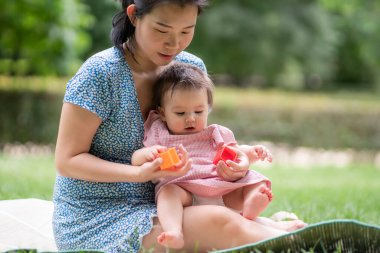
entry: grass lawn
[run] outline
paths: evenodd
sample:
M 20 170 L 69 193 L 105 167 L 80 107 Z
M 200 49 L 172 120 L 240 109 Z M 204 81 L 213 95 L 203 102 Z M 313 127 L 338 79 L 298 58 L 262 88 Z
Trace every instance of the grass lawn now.
M 334 219 L 355 219 L 363 222 L 380 225 L 380 218 L 379 214 L 380 206 L 380 170 L 371 166 L 359 165 L 346 168 L 339 168 L 327 167 L 306 169 L 302 168 L 288 168 L 277 165 L 274 167 L 257 170 L 268 176 L 272 181 L 272 186 L 274 194 L 274 199 L 265 212 L 263 216 L 269 216 L 278 211 L 284 210 L 293 212 L 308 223 L 312 223 Z M 0 154 L 0 199 L 37 198 L 51 200 L 55 175 L 53 155 L 19 156 L 12 156 Z

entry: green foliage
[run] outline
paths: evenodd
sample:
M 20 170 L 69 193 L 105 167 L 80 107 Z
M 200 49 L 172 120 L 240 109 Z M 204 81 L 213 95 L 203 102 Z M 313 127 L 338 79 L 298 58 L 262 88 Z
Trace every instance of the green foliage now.
M 82 31 L 91 24 L 91 16 L 86 12 L 85 7 L 79 0 L 58 0 L 52 1 L 36 0 L 32 1 L 24 0 L 16 1 L 0 1 L 0 23 L 2 24 L 0 30 L 1 35 L 0 40 L 0 73 L 15 75 L 36 74 L 46 75 L 47 74 L 63 74 L 72 73 L 73 69 L 77 69 L 81 61 L 78 57 L 79 53 L 88 47 L 89 39 L 88 35 Z
M 265 140 L 280 143 L 285 143 L 295 146 L 303 146 L 334 149 L 341 148 L 368 149 L 376 150 L 380 149 L 380 107 L 377 103 L 377 97 L 375 96 L 332 93 L 320 94 L 288 92 L 250 90 L 246 89 L 241 90 L 220 87 L 216 89 L 215 105 L 210 115 L 210 123 L 222 123 L 233 130 L 237 139 L 246 142 L 257 140 Z
M 367 1 L 351 0 L 347 1 L 343 4 L 339 4 L 336 1 L 322 0 L 321 1 L 325 8 L 335 15 L 336 22 L 336 28 L 339 32 L 339 44 L 337 48 L 337 53 L 336 62 L 337 68 L 334 80 L 341 86 L 357 88 L 360 86 L 374 90 L 380 90 L 380 74 L 378 70 L 380 66 L 380 54 L 377 48 L 380 42 L 380 28 L 378 25 L 380 21 L 380 17 L 378 14 L 380 11 L 380 1 Z
M 289 89 L 325 89 L 346 87 L 376 90 L 380 90 L 379 70 L 379 51 L 375 49 L 380 42 L 379 17 L 380 5 L 378 1 L 366 1 L 352 0 L 342 2 L 338 1 L 320 0 L 300 1 L 296 0 L 278 1 L 212 1 L 212 5 L 200 19 L 197 29 L 197 34 L 191 48 L 205 59 L 207 67 L 211 73 L 225 74 L 233 76 L 236 83 L 242 85 L 251 85 L 268 87 L 273 86 Z
M 314 89 L 340 89 L 344 87 L 380 91 L 380 51 L 376 49 L 380 43 L 380 1 L 349 0 L 345 1 L 320 0 L 251 1 L 247 0 L 225 1 L 215 0 L 210 2 L 210 7 L 200 17 L 196 31 L 196 35 L 189 49 L 204 59 L 210 73 L 232 76 L 232 84 L 243 86 L 278 87 L 291 90 Z M 110 39 L 112 16 L 121 9 L 119 1 L 111 0 L 96 1 L 86 0 L 61 0 L 49 1 L 37 0 L 31 1 L 25 0 L 11 1 L 0 1 L 0 72 L 4 75 L 72 75 L 87 57 L 112 45 Z
M 282 92 L 274 90 L 236 89 L 218 87 L 215 91 L 215 100 L 214 107 L 210 115 L 209 123 L 216 123 L 225 125 L 233 130 L 237 139 L 242 142 L 263 141 L 269 141 L 277 143 L 285 143 L 295 146 L 301 146 L 338 149 L 344 148 L 380 150 L 380 107 L 377 95 L 352 93 L 318 93 Z M 62 103 L 63 92 L 68 79 L 44 78 L 22 78 L 12 79 L 0 77 L 0 100 L 2 104 L 0 108 L 0 146 L 9 143 L 25 143 L 29 142 L 50 144 L 55 143 Z
M 86 0 L 82 0 L 88 7 L 91 13 L 94 17 L 94 24 L 86 29 L 89 34 L 91 38 L 91 47 L 87 48 L 85 53 L 84 58 L 86 58 L 95 53 L 103 50 L 108 47 L 112 46 L 110 36 L 110 32 L 112 28 L 112 18 L 117 12 L 121 10 L 121 6 L 119 1 L 113 0 L 104 0 L 100 1 Z
M 60 110 L 62 103 L 62 96 L 50 93 L 40 92 L 16 91 L 5 91 L 0 90 L 0 100 L 2 101 L 2 105 L 0 108 L 0 116 L 2 120 L 0 122 L 0 145 L 7 143 L 13 143 L 17 142 L 24 143 L 30 142 L 39 143 L 54 143 L 57 135 L 60 112 Z
M 290 83 L 282 77 L 290 75 L 300 75 L 299 88 L 303 88 L 304 83 L 308 84 L 309 79 L 315 76 L 326 79 L 330 77 L 332 70 L 331 66 L 334 55 L 334 47 L 337 41 L 337 35 L 333 28 L 332 21 L 329 14 L 314 1 L 278 1 L 274 2 L 246 1 L 216 1 L 204 17 L 200 19 L 199 30 L 194 42 L 194 50 L 204 57 L 209 70 L 213 73 L 226 73 L 233 76 L 240 82 L 246 77 L 254 75 L 262 77 L 266 86 L 281 86 L 286 87 Z

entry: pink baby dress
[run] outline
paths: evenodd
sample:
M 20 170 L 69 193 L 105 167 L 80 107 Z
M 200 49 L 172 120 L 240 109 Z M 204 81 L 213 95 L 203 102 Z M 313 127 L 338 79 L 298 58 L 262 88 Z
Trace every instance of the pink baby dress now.
M 185 147 L 189 156 L 192 160 L 192 167 L 186 175 L 179 177 L 162 178 L 156 185 L 156 197 L 162 186 L 169 184 L 176 184 L 190 192 L 202 197 L 217 197 L 222 196 L 234 190 L 244 186 L 251 185 L 265 181 L 270 188 L 271 184 L 268 178 L 261 174 L 250 169 L 246 176 L 236 181 L 232 182 L 225 181 L 217 175 L 216 168 L 213 162 L 217 150 L 225 144 L 235 144 L 236 142 L 232 131 L 225 127 L 214 124 L 210 125 L 202 131 L 194 134 L 184 135 L 174 135 L 170 134 L 165 124 L 161 121 L 157 112 L 151 111 L 145 124 L 145 130 L 144 145 L 147 147 L 155 145 L 160 145 L 168 147 L 177 147 L 181 144 Z

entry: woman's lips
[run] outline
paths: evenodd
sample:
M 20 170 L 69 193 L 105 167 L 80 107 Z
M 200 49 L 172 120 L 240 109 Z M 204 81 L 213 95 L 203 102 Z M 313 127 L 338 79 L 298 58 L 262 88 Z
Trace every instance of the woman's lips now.
M 174 56 L 175 55 L 171 55 L 159 53 L 159 56 L 164 59 L 167 60 L 172 60 Z

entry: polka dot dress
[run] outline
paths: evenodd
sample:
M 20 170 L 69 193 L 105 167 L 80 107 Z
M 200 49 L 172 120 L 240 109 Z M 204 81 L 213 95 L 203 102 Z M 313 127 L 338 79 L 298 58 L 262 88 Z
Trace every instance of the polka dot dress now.
M 138 252 L 141 248 L 142 237 L 150 232 L 152 228 L 152 218 L 157 215 L 154 199 L 154 186 L 151 182 L 143 183 L 97 183 L 63 177 L 58 175 L 56 179 L 53 199 L 55 207 L 53 221 L 54 234 L 58 249 L 63 250 L 95 249 L 107 252 Z M 98 157 L 106 160 L 124 164 L 130 164 L 132 153 L 143 146 L 144 128 L 144 122 L 139 105 L 131 71 L 122 53 L 114 47 L 94 55 L 85 62 L 74 77 L 68 83 L 63 101 L 74 104 L 93 112 L 101 118 L 102 122 L 95 135 L 91 144 L 90 153 Z M 203 62 L 198 58 L 183 51 L 175 60 L 193 64 L 205 70 Z

